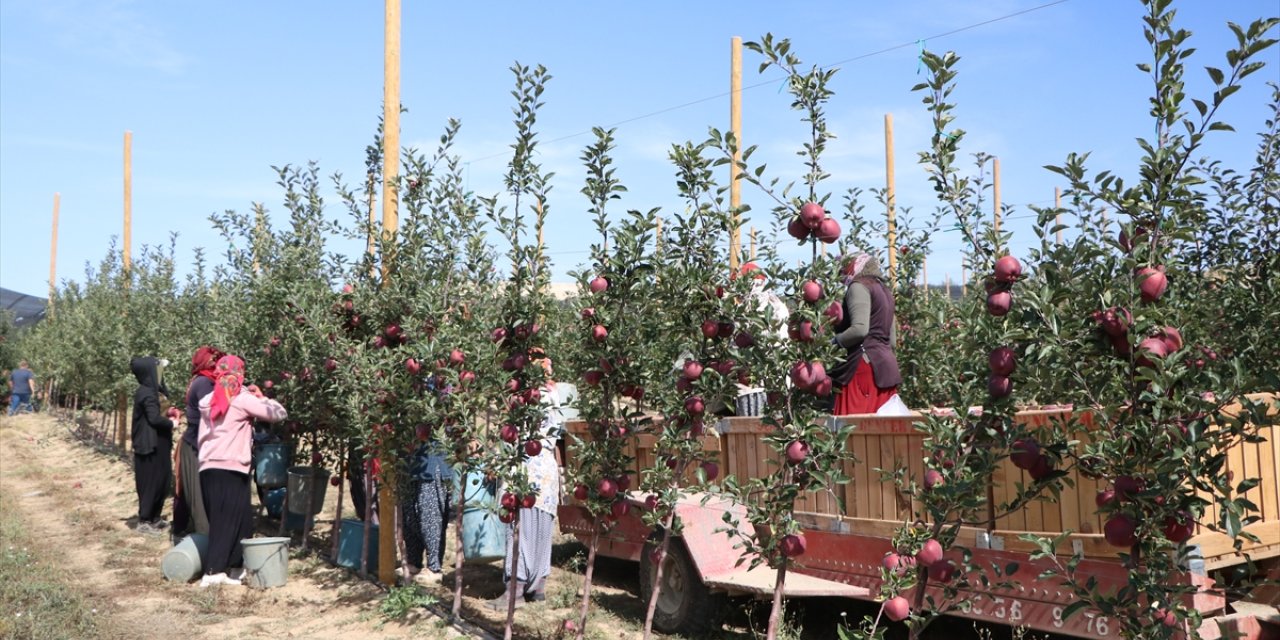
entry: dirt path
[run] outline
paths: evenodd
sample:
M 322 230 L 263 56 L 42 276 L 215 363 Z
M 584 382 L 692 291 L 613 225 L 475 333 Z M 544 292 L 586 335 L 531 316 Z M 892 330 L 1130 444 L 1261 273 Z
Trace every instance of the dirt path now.
M 17 507 L 29 533 L 44 555 L 75 576 L 73 586 L 94 604 L 106 637 L 155 638 L 459 638 L 461 634 L 424 615 L 411 615 L 405 622 L 384 624 L 376 608 L 384 593 L 378 588 L 314 558 L 292 559 L 287 586 L 266 591 L 232 587 L 202 589 L 195 585 L 168 583 L 159 571 L 160 559 L 170 546 L 167 538 L 142 536 L 129 528 L 137 507 L 131 468 L 119 457 L 100 452 L 72 437 L 66 425 L 46 416 L 4 417 L 0 432 L 0 491 Z

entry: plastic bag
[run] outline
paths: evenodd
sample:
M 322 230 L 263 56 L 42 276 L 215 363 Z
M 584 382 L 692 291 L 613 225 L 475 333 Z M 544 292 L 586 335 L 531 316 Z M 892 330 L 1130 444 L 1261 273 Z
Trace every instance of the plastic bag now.
M 901 399 L 899 394 L 895 394 L 876 411 L 876 415 L 887 416 L 909 416 L 914 414 Z

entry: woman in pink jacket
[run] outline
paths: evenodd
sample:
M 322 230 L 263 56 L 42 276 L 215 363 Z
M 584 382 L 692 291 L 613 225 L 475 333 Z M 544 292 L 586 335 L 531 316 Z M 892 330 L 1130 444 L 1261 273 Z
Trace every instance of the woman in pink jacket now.
M 200 582 L 202 587 L 222 584 L 239 586 L 243 570 L 242 539 L 251 537 L 253 532 L 253 515 L 249 477 L 254 420 L 279 422 L 287 418 L 287 412 L 277 401 L 263 397 L 257 386 L 243 386 L 244 362 L 236 356 L 228 355 L 220 358 L 215 365 L 215 382 L 213 391 L 199 401 L 201 417 L 198 438 L 200 480 L 203 500 L 209 522 L 208 551 L 204 564 L 205 574 Z M 228 568 L 236 569 L 236 577 L 228 576 Z

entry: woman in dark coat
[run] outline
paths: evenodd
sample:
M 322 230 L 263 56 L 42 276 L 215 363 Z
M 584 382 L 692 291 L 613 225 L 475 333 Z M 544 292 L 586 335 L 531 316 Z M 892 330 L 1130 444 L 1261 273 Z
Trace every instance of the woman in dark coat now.
M 171 463 L 173 420 L 178 414 L 177 408 L 169 408 L 168 417 L 161 411 L 160 392 L 159 360 L 152 357 L 134 357 L 131 362 L 131 369 L 139 385 L 134 396 L 131 437 L 134 456 L 135 486 L 139 501 L 137 531 L 146 534 L 162 534 L 169 528 L 161 516 L 172 473 Z
M 186 428 L 181 438 L 177 460 L 178 478 L 174 512 L 173 534 L 177 537 L 190 533 L 209 534 L 209 522 L 204 506 L 199 475 L 198 436 L 200 421 L 200 400 L 213 391 L 216 377 L 215 366 L 218 359 L 224 355 L 220 350 L 209 346 L 202 346 L 196 350 L 192 358 L 191 379 L 187 388 L 185 398 Z
M 863 252 L 847 262 L 844 269 L 846 288 L 843 317 L 836 327 L 835 343 L 846 350 L 846 360 L 831 371 L 836 392 L 834 415 L 872 414 L 892 398 L 902 380 L 894 351 L 896 338 L 893 294 L 884 281 L 878 261 L 872 256 Z

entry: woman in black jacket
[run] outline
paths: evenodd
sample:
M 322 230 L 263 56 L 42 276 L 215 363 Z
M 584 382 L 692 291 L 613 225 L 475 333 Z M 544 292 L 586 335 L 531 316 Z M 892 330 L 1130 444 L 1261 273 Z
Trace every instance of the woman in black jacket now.
M 134 357 L 131 362 L 131 369 L 139 384 L 134 396 L 132 427 L 132 445 L 134 453 L 135 483 L 139 504 L 137 531 L 146 534 L 163 534 L 168 526 L 161 516 L 172 473 L 171 459 L 173 422 L 170 418 L 178 416 L 177 408 L 170 408 L 167 417 L 161 410 L 160 400 L 159 361 L 152 357 Z

